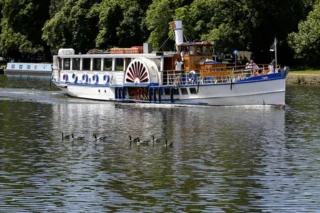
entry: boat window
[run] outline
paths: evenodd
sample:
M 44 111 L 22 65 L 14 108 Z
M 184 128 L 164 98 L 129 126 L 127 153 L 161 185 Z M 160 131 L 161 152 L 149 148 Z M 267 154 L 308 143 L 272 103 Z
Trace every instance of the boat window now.
M 211 54 L 211 51 L 209 46 L 203 46 L 203 50 L 202 54 L 208 56 L 212 55 Z
M 196 88 L 190 88 L 190 94 L 197 94 Z
M 116 71 L 123 71 L 124 69 L 124 65 L 123 67 L 124 63 L 124 60 L 119 58 L 117 58 L 116 61 Z
M 104 69 L 102 70 L 107 71 L 112 71 L 112 59 L 110 58 L 105 58 L 104 61 Z
M 72 70 L 80 70 L 80 58 L 73 58 L 72 61 Z
M 203 46 L 197 46 L 197 55 L 203 55 Z
M 176 88 L 174 90 L 174 95 L 179 95 L 179 90 L 180 89 Z
M 170 88 L 165 88 L 164 91 L 165 95 L 170 95 L 171 93 L 170 92 Z
M 82 70 L 90 70 L 90 63 L 91 59 L 89 58 L 83 58 L 83 61 Z
M 181 88 L 180 91 L 181 89 L 181 94 L 184 95 L 188 95 L 188 93 L 187 88 Z
M 190 45 L 189 50 L 190 55 L 195 55 L 195 46 L 191 46 Z
M 70 70 L 70 58 L 64 58 L 63 63 L 63 70 Z
M 124 69 L 125 71 L 132 60 L 131 58 L 127 58 L 123 60 L 125 60 L 125 65 L 126 67 Z
M 93 70 L 100 71 L 101 69 L 101 58 L 94 58 L 93 61 Z

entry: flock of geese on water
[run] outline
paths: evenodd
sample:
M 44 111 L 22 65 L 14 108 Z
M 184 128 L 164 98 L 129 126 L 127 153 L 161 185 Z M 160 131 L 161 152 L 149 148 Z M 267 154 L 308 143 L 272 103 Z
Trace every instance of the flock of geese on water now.
M 173 142 L 171 142 L 166 139 L 154 138 L 156 137 L 152 136 L 152 140 L 140 140 L 140 138 L 139 137 L 133 138 L 129 134 L 129 139 L 130 147 L 132 143 L 136 143 L 138 145 L 150 145 L 148 144 L 152 142 L 153 144 L 156 143 L 165 142 L 165 147 L 173 147 Z M 62 140 L 66 139 L 79 140 L 85 140 L 85 137 L 83 136 L 75 136 L 74 133 L 68 135 L 64 135 L 63 131 L 62 133 Z M 97 136 L 94 132 L 92 136 L 95 138 L 95 141 L 104 141 L 108 139 L 110 137 L 106 136 Z

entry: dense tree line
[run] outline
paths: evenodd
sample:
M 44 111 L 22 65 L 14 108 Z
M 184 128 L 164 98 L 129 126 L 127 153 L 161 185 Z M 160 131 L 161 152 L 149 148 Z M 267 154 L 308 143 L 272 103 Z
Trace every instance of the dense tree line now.
M 297 61 L 312 65 L 320 64 L 320 21 L 320 0 L 179 0 L 40 0 L 0 0 L 1 20 L 0 26 L 1 32 L 0 36 L 1 54 L 8 57 L 28 58 L 38 54 L 44 55 L 46 59 L 50 60 L 53 54 L 60 48 L 73 48 L 78 52 L 84 53 L 93 48 L 106 49 L 113 47 L 127 47 L 141 45 L 145 42 L 151 42 L 155 50 L 174 50 L 174 35 L 171 22 L 176 19 L 182 19 L 185 37 L 188 41 L 203 40 L 214 41 L 218 52 L 231 53 L 233 49 L 253 51 L 255 57 L 265 62 L 271 58 L 270 47 L 275 37 L 279 40 L 279 62 L 292 64 Z

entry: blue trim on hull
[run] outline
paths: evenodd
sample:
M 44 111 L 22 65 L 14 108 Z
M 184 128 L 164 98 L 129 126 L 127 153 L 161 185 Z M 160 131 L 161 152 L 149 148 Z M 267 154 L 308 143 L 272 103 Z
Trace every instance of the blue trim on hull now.
M 168 104 L 175 105 L 173 104 L 178 105 L 208 105 L 208 103 L 204 102 L 185 102 L 175 101 L 173 102 L 169 101 L 153 102 L 148 101 L 144 100 L 127 99 L 115 99 L 111 101 L 124 102 L 128 102 L 141 103 L 158 104 Z
M 151 84 L 144 84 L 146 83 L 140 84 L 127 84 L 129 83 L 123 84 L 114 85 L 106 84 L 94 84 L 82 83 L 78 83 L 59 81 L 52 80 L 53 83 L 62 84 L 73 85 L 80 86 L 101 87 L 119 88 L 126 87 L 141 87 L 162 88 L 171 88 L 175 86 L 171 85 L 161 85 L 153 83 Z M 253 83 L 269 81 L 285 79 L 287 75 L 288 72 L 283 73 L 279 72 L 281 73 L 267 74 L 269 75 L 256 76 L 241 80 L 239 80 L 232 82 L 233 86 L 234 85 L 239 84 Z M 226 82 L 228 83 L 221 83 L 213 84 L 215 83 L 191 84 L 180 84 L 176 87 L 194 87 L 199 85 L 200 87 L 205 86 L 211 86 L 230 85 L 231 83 L 231 82 Z

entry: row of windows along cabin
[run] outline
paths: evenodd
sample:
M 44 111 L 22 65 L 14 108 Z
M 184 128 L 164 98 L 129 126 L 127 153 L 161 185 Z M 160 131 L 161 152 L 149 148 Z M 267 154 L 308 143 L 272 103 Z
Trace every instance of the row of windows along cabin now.
M 67 71 L 120 71 L 124 71 L 125 63 L 124 65 L 125 62 L 127 66 L 130 63 L 131 59 L 113 58 L 59 58 L 58 62 L 57 64 L 59 69 Z

